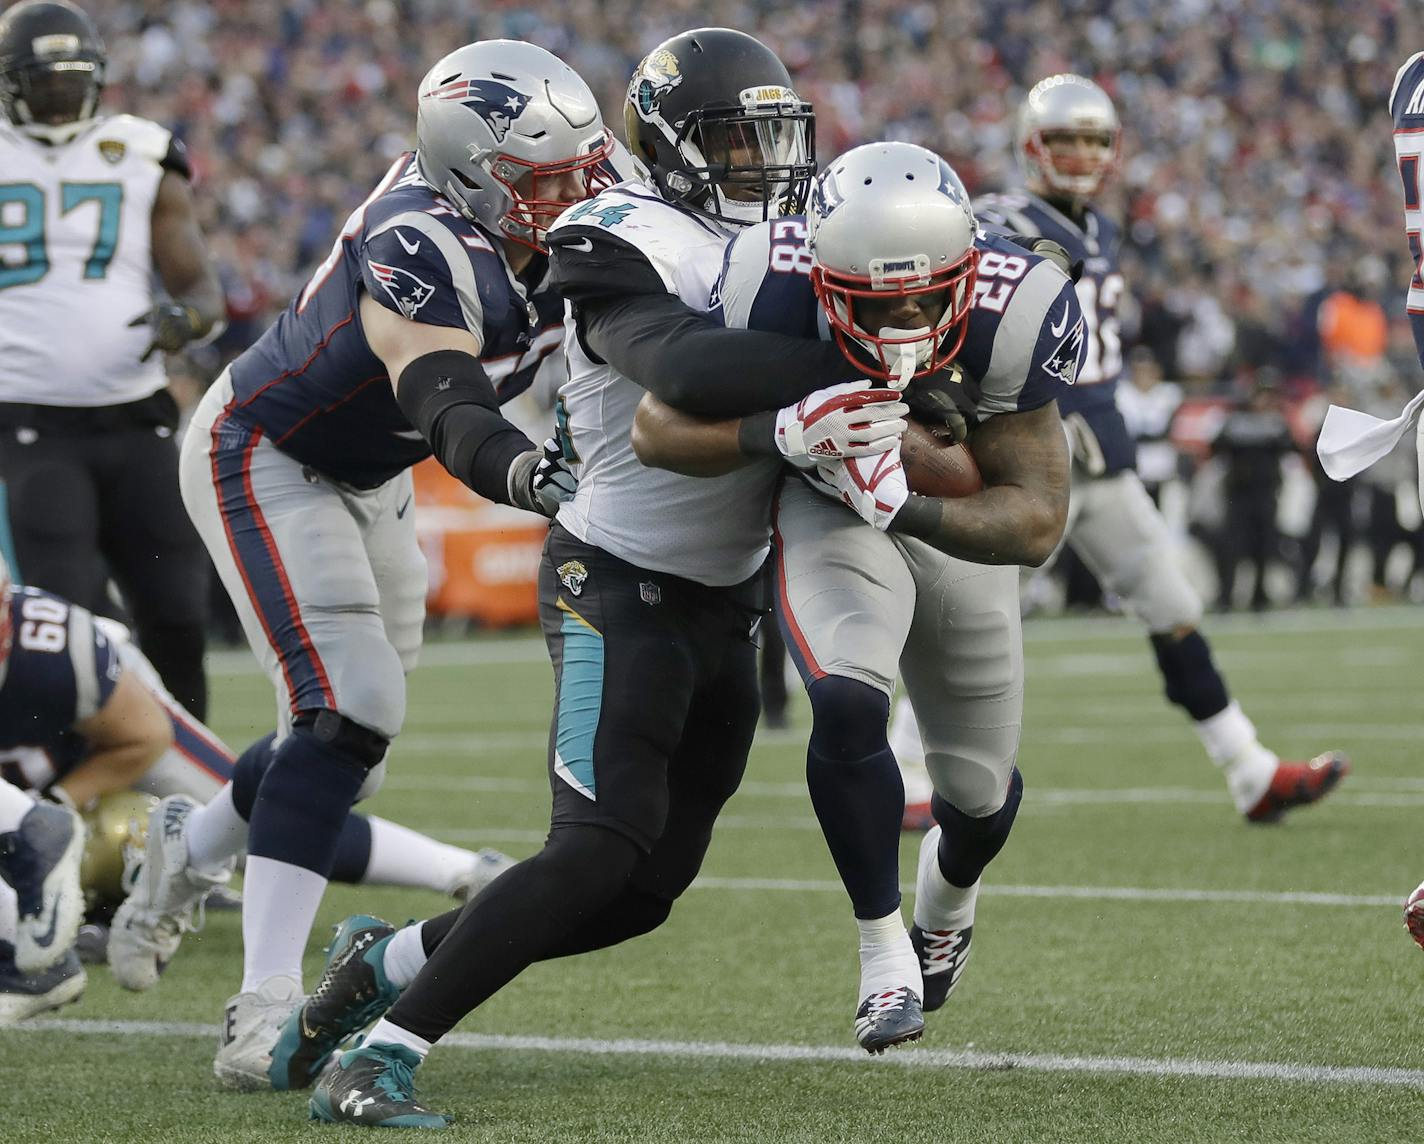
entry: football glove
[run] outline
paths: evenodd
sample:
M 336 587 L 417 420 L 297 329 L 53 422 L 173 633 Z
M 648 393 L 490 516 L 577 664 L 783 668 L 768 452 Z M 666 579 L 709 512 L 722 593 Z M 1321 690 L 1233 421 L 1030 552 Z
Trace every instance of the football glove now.
M 560 505 L 573 497 L 577 487 L 577 479 L 563 462 L 561 449 L 554 438 L 548 438 L 541 449 L 531 449 L 516 456 L 510 465 L 507 478 L 508 503 L 515 507 L 551 518 L 556 514 Z
M 908 501 L 910 492 L 901 460 L 899 445 L 898 440 L 888 449 L 875 455 L 850 457 L 833 463 L 818 465 L 820 478 L 839 492 L 841 500 L 866 522 L 881 531 L 887 531 L 895 517 Z
M 782 456 L 802 468 L 812 468 L 817 462 L 879 453 L 897 442 L 907 425 L 908 407 L 892 389 L 871 389 L 869 381 L 838 384 L 816 391 L 795 404 L 778 411 L 775 422 L 775 442 Z
M 201 335 L 203 328 L 202 318 L 195 308 L 174 302 L 158 303 L 128 323 L 129 328 L 147 324 L 152 330 L 152 340 L 141 356 L 139 361 L 146 362 L 156 351 L 175 352 Z

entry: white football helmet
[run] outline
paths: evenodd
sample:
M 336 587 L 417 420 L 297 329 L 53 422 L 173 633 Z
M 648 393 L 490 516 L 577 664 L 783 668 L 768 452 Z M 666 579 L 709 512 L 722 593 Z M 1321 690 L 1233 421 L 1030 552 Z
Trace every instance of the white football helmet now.
M 544 49 L 521 41 L 495 40 L 471 43 L 447 55 L 431 68 L 419 85 L 416 156 L 421 176 L 446 196 L 461 212 L 494 234 L 545 251 L 545 231 L 567 207 L 617 181 L 607 162 L 613 144 L 590 88 L 575 71 Z M 570 175 L 577 177 L 578 194 L 567 195 Z M 550 193 L 550 182 L 563 181 L 564 194 Z
M 890 142 L 859 146 L 832 160 L 813 187 L 808 215 L 812 285 L 844 354 L 874 376 L 903 387 L 913 377 L 929 374 L 949 364 L 963 345 L 977 277 L 976 220 L 965 188 L 949 164 L 931 151 L 908 143 Z M 908 329 L 874 323 L 874 330 L 861 321 L 858 311 L 868 299 L 942 294 L 942 312 L 934 325 Z
M 1085 77 L 1068 73 L 1050 76 L 1036 83 L 1021 106 L 1016 129 L 1016 146 L 1028 180 L 1037 190 L 1083 198 L 1096 194 L 1119 160 L 1121 127 L 1113 102 L 1103 89 Z M 1050 144 L 1055 137 L 1075 137 L 1083 141 L 1075 154 L 1054 156 Z

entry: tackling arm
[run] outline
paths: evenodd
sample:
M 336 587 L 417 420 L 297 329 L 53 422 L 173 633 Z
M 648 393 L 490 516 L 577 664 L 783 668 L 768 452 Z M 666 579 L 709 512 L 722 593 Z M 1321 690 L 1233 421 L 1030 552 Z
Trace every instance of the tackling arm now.
M 918 537 L 953 556 L 980 563 L 1038 566 L 1045 562 L 1061 540 L 1066 523 L 1069 499 L 1070 459 L 1056 401 L 1029 411 L 993 416 L 971 432 L 969 443 L 985 484 L 983 491 L 962 498 L 927 498 L 913 495 L 892 521 L 891 530 Z
M 169 748 L 173 740 L 172 723 L 167 713 L 134 673 L 126 671 L 121 675 L 108 699 L 96 713 L 74 725 L 74 729 L 84 737 L 90 749 L 89 754 L 67 774 L 53 785 L 74 807 L 86 807 L 103 794 L 131 788 Z

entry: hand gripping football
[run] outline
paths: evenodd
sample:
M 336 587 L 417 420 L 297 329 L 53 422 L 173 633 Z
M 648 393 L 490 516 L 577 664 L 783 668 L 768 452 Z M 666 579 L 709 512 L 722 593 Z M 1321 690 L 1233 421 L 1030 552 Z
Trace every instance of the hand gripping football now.
M 920 495 L 935 497 L 963 497 L 981 491 L 984 486 L 977 463 L 965 445 L 953 443 L 947 435 L 939 435 L 932 429 L 912 419 L 901 439 L 900 449 L 903 466 L 911 491 Z

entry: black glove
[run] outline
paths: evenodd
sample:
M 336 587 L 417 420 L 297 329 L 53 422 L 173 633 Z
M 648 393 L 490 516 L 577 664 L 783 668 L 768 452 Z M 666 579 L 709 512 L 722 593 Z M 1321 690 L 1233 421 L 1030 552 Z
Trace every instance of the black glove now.
M 545 440 L 542 450 L 531 450 L 518 456 L 510 467 L 508 480 L 510 503 L 516 507 L 553 518 L 561 505 L 573 497 L 577 488 L 577 479 L 564 462 L 561 449 L 554 437 Z
M 148 311 L 138 316 L 127 325 L 131 328 L 146 324 L 152 328 L 152 341 L 140 357 L 140 361 L 146 362 L 155 351 L 175 352 L 201 335 L 203 328 L 201 316 L 195 308 L 174 302 L 157 303 Z

